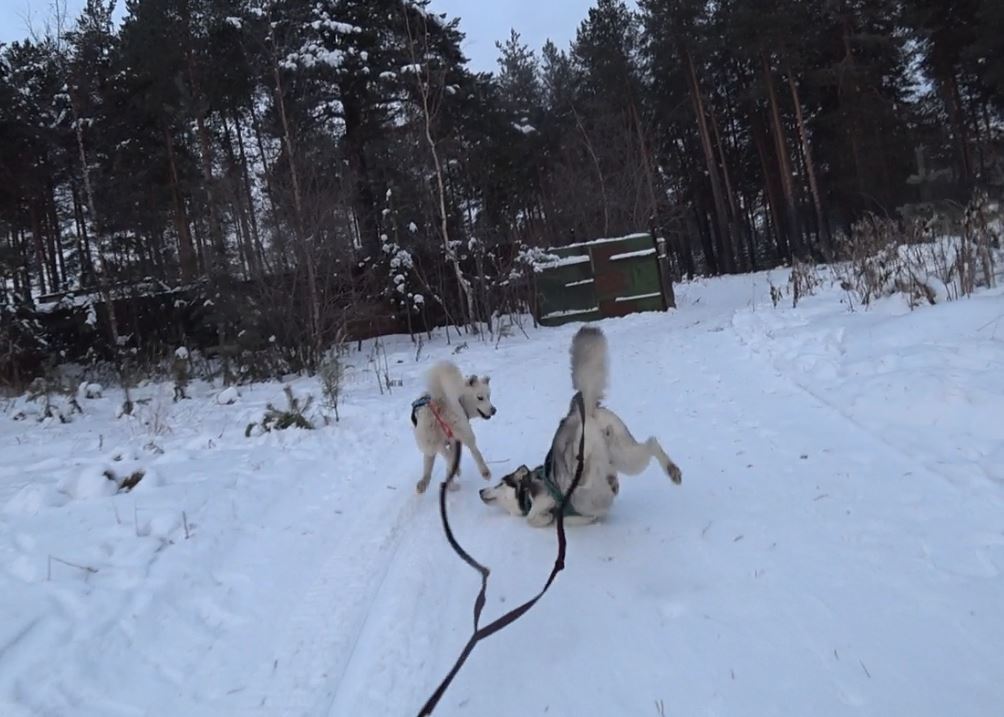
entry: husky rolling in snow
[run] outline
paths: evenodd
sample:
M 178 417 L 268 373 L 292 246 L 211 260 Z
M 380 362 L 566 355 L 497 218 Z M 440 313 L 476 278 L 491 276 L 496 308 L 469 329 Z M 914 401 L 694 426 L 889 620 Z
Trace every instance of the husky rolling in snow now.
M 459 474 L 461 446 L 466 446 L 474 458 L 481 474 L 487 480 L 492 476 L 477 445 L 470 419 L 478 417 L 488 420 L 497 412 L 491 401 L 490 378 L 473 375 L 465 379 L 456 365 L 446 361 L 434 365 L 427 374 L 427 393 L 413 403 L 411 417 L 417 444 L 424 457 L 423 474 L 416 486 L 418 492 L 423 493 L 429 485 L 436 455 L 441 454 L 447 462 L 447 475 Z M 454 480 L 450 488 L 457 486 Z
M 664 451 L 656 438 L 651 437 L 642 443 L 637 442 L 619 416 L 611 410 L 600 405 L 607 384 L 608 370 L 607 340 L 598 328 L 586 326 L 580 329 L 573 339 L 571 349 L 572 384 L 581 395 L 585 416 L 584 467 L 581 480 L 565 509 L 565 524 L 583 524 L 593 522 L 607 514 L 619 489 L 618 474 L 637 475 L 644 470 L 652 459 L 657 460 L 675 484 L 682 481 L 681 471 Z M 563 496 L 575 477 L 583 425 L 577 398 L 572 400 L 569 412 L 559 425 L 543 466 L 530 470 L 524 465 L 504 477 L 497 486 L 480 490 L 482 502 L 501 506 L 512 515 L 526 517 L 531 525 L 542 527 L 552 523 Z

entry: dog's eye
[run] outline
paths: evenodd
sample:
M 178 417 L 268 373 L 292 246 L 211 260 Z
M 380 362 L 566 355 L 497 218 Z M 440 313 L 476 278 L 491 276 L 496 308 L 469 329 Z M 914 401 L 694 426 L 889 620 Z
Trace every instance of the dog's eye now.
M 478 396 L 477 399 L 479 401 L 483 401 L 484 399 L 484 397 L 482 396 Z

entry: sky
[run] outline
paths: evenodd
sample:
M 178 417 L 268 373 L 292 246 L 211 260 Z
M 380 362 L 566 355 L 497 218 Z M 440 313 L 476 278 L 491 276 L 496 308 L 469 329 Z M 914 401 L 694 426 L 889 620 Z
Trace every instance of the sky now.
M 512 27 L 519 31 L 524 42 L 537 51 L 549 37 L 562 49 L 566 49 L 594 0 L 432 0 L 431 10 L 461 18 L 461 29 L 467 34 L 463 48 L 470 61 L 471 68 L 478 71 L 492 71 L 496 69 L 497 52 L 494 42 L 506 40 Z M 0 0 L 0 41 L 6 42 L 22 39 L 27 35 L 26 18 L 30 17 L 39 29 L 49 15 L 53 0 Z M 65 0 L 71 17 L 75 17 L 84 5 L 84 0 Z M 126 1 L 120 0 L 117 10 L 120 18 Z

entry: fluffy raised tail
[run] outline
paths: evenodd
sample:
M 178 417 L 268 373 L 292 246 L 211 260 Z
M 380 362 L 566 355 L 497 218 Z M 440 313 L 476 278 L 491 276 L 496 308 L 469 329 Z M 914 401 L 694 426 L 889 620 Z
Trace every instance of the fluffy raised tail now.
M 604 395 L 608 380 L 608 356 L 607 341 L 601 330 L 591 326 L 583 326 L 574 336 L 571 347 L 571 367 L 573 388 L 582 394 L 584 405 L 588 412 L 592 412 Z

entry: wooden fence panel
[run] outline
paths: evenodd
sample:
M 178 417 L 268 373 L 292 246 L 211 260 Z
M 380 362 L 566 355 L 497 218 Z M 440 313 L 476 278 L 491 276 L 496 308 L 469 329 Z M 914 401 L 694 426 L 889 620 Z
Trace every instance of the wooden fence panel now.
M 616 239 L 604 239 L 547 250 L 559 259 L 536 274 L 539 320 L 542 325 L 554 326 L 573 321 L 588 321 L 606 317 L 622 316 L 641 311 L 665 310 L 669 304 L 666 298 L 655 243 L 649 234 L 638 234 Z

